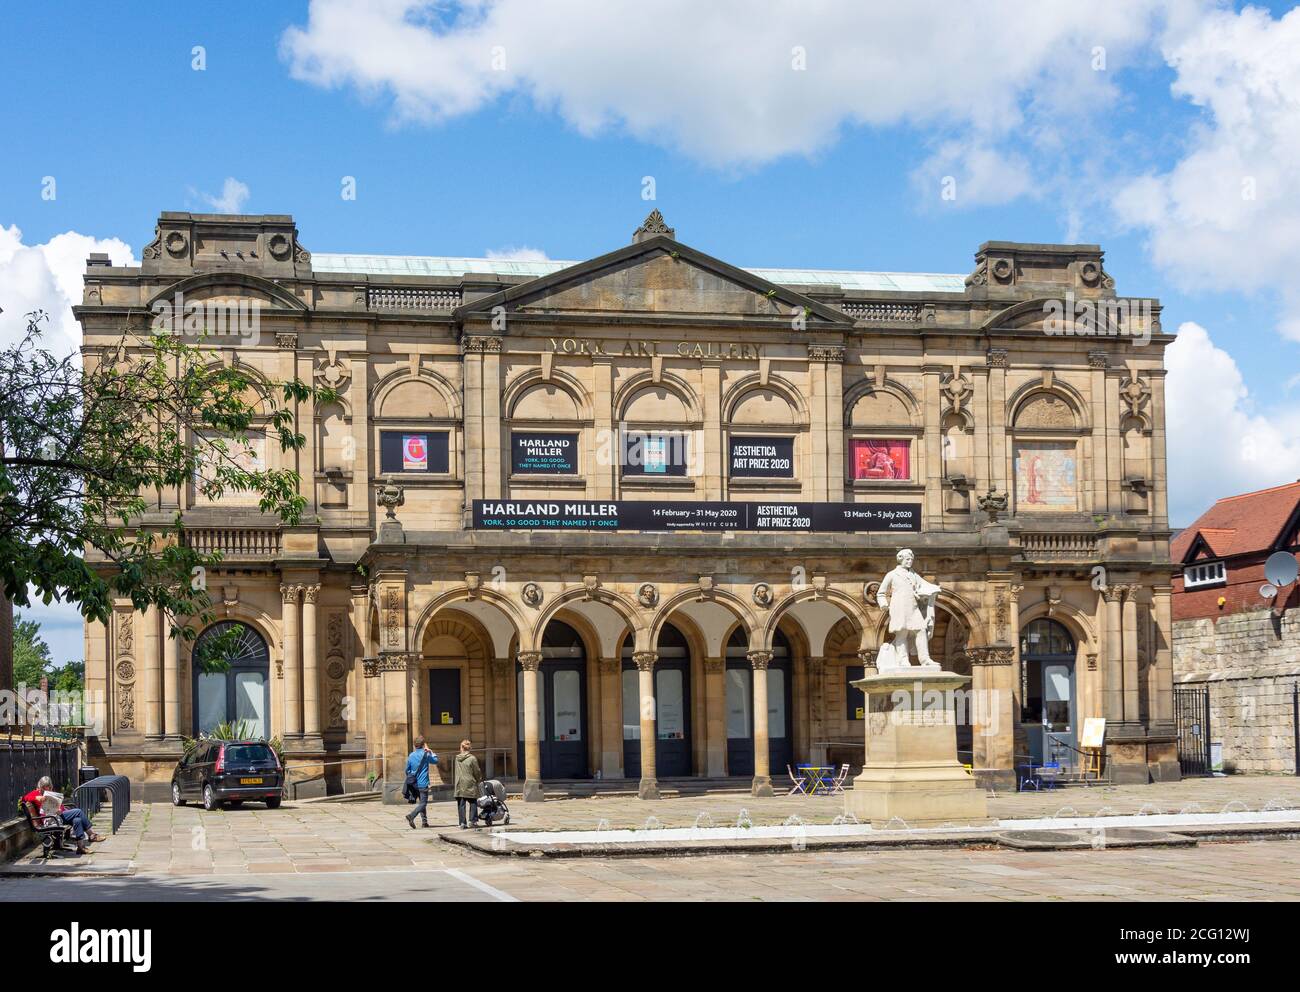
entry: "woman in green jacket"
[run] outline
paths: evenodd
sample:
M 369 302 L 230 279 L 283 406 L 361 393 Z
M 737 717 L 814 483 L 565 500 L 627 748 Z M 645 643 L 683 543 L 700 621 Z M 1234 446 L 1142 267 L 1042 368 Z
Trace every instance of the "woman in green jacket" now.
M 463 829 L 467 827 L 467 810 L 469 822 L 474 828 L 479 827 L 476 802 L 479 794 L 479 785 L 482 781 L 483 776 L 478 760 L 470 751 L 471 741 L 465 738 L 460 745 L 460 751 L 454 762 L 454 795 L 457 801 L 459 826 Z

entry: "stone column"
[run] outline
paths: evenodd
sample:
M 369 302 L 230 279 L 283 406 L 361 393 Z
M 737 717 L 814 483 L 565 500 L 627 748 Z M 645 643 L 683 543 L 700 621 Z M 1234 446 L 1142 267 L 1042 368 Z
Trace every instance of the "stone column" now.
M 509 658 L 495 658 L 491 661 L 492 681 L 492 717 L 489 722 L 491 739 L 489 743 L 497 747 L 509 747 L 508 755 L 501 760 L 502 768 L 494 769 L 495 777 L 506 777 L 508 769 L 513 769 L 515 777 L 521 777 L 519 768 L 515 767 L 517 759 L 510 756 L 516 754 L 515 737 L 512 730 L 511 684 L 513 680 L 514 669 Z
M 823 765 L 827 764 L 828 754 L 824 743 L 826 736 L 824 731 L 826 659 L 820 655 L 808 658 L 808 738 L 810 759 L 814 764 Z
M 163 727 L 166 737 L 177 740 L 181 735 L 180 716 L 180 690 L 179 639 L 171 634 L 172 619 L 164 612 L 160 611 L 162 620 L 161 632 L 163 657 L 163 678 L 164 716 Z
M 1127 585 L 1122 608 L 1123 684 L 1123 719 L 1125 723 L 1136 725 L 1141 723 L 1140 698 L 1140 686 L 1138 672 L 1138 653 L 1137 606 L 1136 599 L 1141 590 L 1141 585 Z
M 1008 645 L 968 649 L 972 674 L 971 694 L 965 717 L 972 723 L 972 770 L 980 786 L 997 790 L 1011 790 L 1015 789 L 1014 728 L 1011 700 L 1015 697 L 1012 685 L 1014 649 Z
M 303 685 L 302 702 L 304 718 L 303 731 L 306 736 L 319 737 L 321 732 L 319 689 L 318 654 L 316 633 L 317 625 L 317 598 L 321 587 L 317 584 L 303 586 L 302 622 L 302 633 Z
M 622 740 L 622 726 L 621 659 L 617 657 L 599 659 L 597 669 L 599 677 L 601 729 L 600 766 L 602 777 L 608 779 L 624 778 Z
M 282 619 L 284 659 L 285 711 L 284 737 L 301 737 L 303 732 L 302 713 L 302 674 L 299 638 L 299 611 L 298 596 L 300 585 L 282 584 L 280 588 L 282 595 Z
M 1154 586 L 1152 595 L 1153 645 L 1154 656 L 1148 671 L 1149 692 L 1148 763 L 1152 776 L 1159 781 L 1177 781 L 1182 777 L 1177 752 L 1177 739 L 1173 705 L 1173 688 L 1171 586 Z
M 1123 720 L 1124 713 L 1123 700 L 1123 670 L 1121 624 L 1121 604 L 1124 586 L 1110 585 L 1102 591 L 1105 599 L 1106 649 L 1105 676 L 1103 690 L 1103 709 L 1108 725 L 1112 726 Z
M 704 658 L 706 750 L 706 776 L 710 778 L 724 777 L 726 772 L 725 657 L 720 657 Z
M 657 788 L 656 757 L 657 727 L 653 664 L 657 661 L 657 651 L 636 651 L 633 656 L 639 675 L 641 777 L 638 788 L 638 799 L 654 800 L 661 798 Z
M 523 673 L 524 701 L 524 752 L 525 760 L 523 798 L 527 802 L 544 800 L 540 763 L 539 679 L 542 656 L 540 651 L 518 652 L 517 658 Z
M 151 604 L 144 612 L 145 622 L 143 644 L 144 657 L 143 661 L 145 700 L 145 733 L 147 738 L 156 739 L 163 737 L 162 716 L 162 689 L 161 666 L 159 647 L 159 609 Z
M 753 670 L 753 717 L 754 773 L 751 791 L 754 797 L 769 797 L 774 795 L 770 774 L 768 710 L 768 685 L 767 672 L 772 656 L 771 651 L 755 650 L 746 654 Z

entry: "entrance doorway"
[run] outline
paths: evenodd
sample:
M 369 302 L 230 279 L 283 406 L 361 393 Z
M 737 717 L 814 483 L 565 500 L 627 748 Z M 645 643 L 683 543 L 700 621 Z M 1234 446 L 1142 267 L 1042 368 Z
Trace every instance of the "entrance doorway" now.
M 538 675 L 538 692 L 541 775 L 543 779 L 588 778 L 586 655 L 582 640 L 574 629 L 561 621 L 550 621 L 543 636 L 542 659 Z M 525 769 L 524 732 L 524 701 L 523 670 L 517 666 L 517 759 L 520 770 Z
M 1037 618 L 1024 627 L 1021 639 L 1021 676 L 1022 720 L 1032 760 L 1036 763 L 1051 762 L 1075 765 L 1077 752 L 1077 710 L 1075 676 L 1075 642 L 1064 625 L 1046 618 Z
M 659 635 L 657 646 L 658 656 L 654 669 L 656 720 L 655 766 L 657 778 L 684 777 L 692 774 L 690 707 L 690 687 L 691 659 L 689 645 L 684 635 L 674 625 L 666 624 Z M 632 658 L 631 638 L 622 651 L 622 670 L 624 773 L 627 778 L 639 778 L 641 773 L 640 708 L 639 672 Z
M 270 712 L 269 653 L 266 642 L 253 628 L 239 621 L 221 621 L 205 629 L 195 641 L 193 654 L 196 661 L 192 666 L 193 732 L 195 737 L 213 732 L 220 724 L 242 724 L 241 734 L 248 737 L 269 739 L 267 716 Z M 204 673 L 196 660 L 215 647 L 230 666 L 226 672 Z
M 727 740 L 727 768 L 730 776 L 750 776 L 754 775 L 753 704 L 753 669 L 747 658 L 748 647 L 742 630 L 738 628 L 732 635 L 726 650 L 725 693 Z M 773 641 L 773 656 L 767 671 L 768 687 L 769 772 L 775 777 L 793 762 L 793 715 L 791 654 L 789 644 L 782 632 L 777 631 Z

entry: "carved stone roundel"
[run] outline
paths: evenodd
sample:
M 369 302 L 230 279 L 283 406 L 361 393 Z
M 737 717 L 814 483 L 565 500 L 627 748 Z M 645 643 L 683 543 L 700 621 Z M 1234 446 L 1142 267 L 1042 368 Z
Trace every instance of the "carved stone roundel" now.
M 278 233 L 269 238 L 268 249 L 273 257 L 279 260 L 284 260 L 288 258 L 290 253 L 291 248 L 288 236 Z
M 326 669 L 327 674 L 330 679 L 337 680 L 343 679 L 346 673 L 346 669 L 344 663 L 338 659 L 333 659 L 327 664 Z
M 116 667 L 116 677 L 121 682 L 129 682 L 134 680 L 136 673 L 134 664 L 128 660 L 121 660 Z
M 525 583 L 521 593 L 524 602 L 528 605 L 535 608 L 541 605 L 545 596 L 540 586 L 534 582 Z

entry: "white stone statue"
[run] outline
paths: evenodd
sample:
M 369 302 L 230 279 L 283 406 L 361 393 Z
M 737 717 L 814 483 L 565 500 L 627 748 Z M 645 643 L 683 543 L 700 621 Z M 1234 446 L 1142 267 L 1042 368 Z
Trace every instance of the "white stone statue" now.
M 920 669 L 938 670 L 941 666 L 930 659 L 927 641 L 933 632 L 935 620 L 935 603 L 940 587 L 925 580 L 913 570 L 914 553 L 909 549 L 901 549 L 896 556 L 898 565 L 885 576 L 877 591 L 877 605 L 889 613 L 889 632 L 892 639 L 879 649 L 876 665 L 879 674 L 914 667 L 911 658 L 914 645 Z

